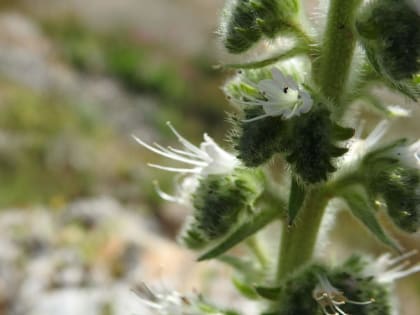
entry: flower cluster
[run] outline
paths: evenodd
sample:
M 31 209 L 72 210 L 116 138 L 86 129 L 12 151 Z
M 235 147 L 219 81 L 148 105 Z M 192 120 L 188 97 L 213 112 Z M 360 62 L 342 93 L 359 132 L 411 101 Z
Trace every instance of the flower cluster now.
M 227 152 L 217 145 L 213 139 L 204 133 L 204 141 L 197 147 L 180 135 L 169 121 L 167 124 L 184 148 L 180 150 L 169 146 L 165 148 L 158 144 L 150 145 L 145 142 L 136 136 L 132 136 L 138 143 L 153 152 L 170 159 L 192 166 L 191 168 L 180 168 L 169 166 L 165 166 L 149 163 L 148 165 L 152 167 L 184 175 L 182 181 L 178 187 L 176 196 L 172 196 L 163 192 L 158 188 L 159 195 L 164 199 L 170 201 L 178 202 L 182 204 L 190 204 L 191 200 L 191 195 L 198 186 L 200 177 L 211 175 L 229 174 L 239 165 L 239 161 L 232 155 Z
M 141 145 L 155 153 L 175 161 L 191 165 L 191 168 L 180 168 L 149 163 L 149 166 L 164 170 L 181 174 L 181 182 L 177 185 L 176 194 L 171 195 L 164 192 L 156 185 L 157 191 L 162 199 L 190 206 L 194 211 L 186 221 L 179 237 L 180 241 L 190 248 L 199 249 L 207 245 L 211 242 L 225 235 L 237 225 L 238 221 L 248 212 L 248 208 L 252 208 L 254 201 L 262 193 L 263 178 L 261 172 L 243 169 L 239 160 L 216 144 L 206 133 L 203 141 L 198 148 L 180 135 L 169 122 L 169 127 L 183 146 L 183 150 L 170 147 L 165 148 L 158 144 L 150 145 L 137 137 L 133 138 Z
M 367 305 L 376 301 L 372 298 L 367 301 L 354 301 L 349 299 L 345 296 L 343 292 L 334 287 L 325 276 L 318 275 L 319 282 L 313 291 L 313 297 L 320 306 L 322 310 L 325 315 L 334 315 L 339 314 L 346 315 L 346 314 L 341 307 L 346 304 L 361 305 Z

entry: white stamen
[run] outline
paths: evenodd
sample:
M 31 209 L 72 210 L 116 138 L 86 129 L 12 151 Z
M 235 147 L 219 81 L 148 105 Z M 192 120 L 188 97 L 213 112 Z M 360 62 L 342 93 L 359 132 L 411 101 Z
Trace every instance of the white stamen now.
M 402 107 L 398 105 L 391 105 L 387 107 L 387 109 L 391 116 L 398 117 L 406 117 L 410 116 L 411 112 L 411 111 Z
M 151 163 L 147 166 L 167 171 L 184 174 L 190 174 L 181 182 L 182 189 L 177 189 L 178 193 L 173 196 L 162 191 L 157 187 L 157 193 L 165 200 L 178 202 L 184 204 L 189 202 L 189 198 L 184 192 L 192 194 L 197 186 L 198 180 L 200 176 L 207 176 L 213 174 L 228 174 L 239 165 L 239 160 L 234 156 L 224 150 L 215 143 L 213 139 L 204 133 L 204 141 L 197 147 L 181 136 L 169 122 L 167 124 L 178 140 L 184 146 L 184 150 L 174 148 L 170 146 L 166 148 L 156 143 L 150 145 L 134 135 L 135 141 L 152 152 L 176 161 L 184 163 L 192 166 L 191 168 L 167 166 Z
M 340 305 L 350 304 L 361 305 L 367 305 L 373 303 L 374 301 L 373 299 L 366 301 L 355 301 L 351 300 L 344 296 L 343 292 L 339 291 L 338 289 L 331 285 L 327 278 L 323 276 L 317 275 L 319 280 L 319 284 L 315 288 L 313 292 L 313 297 L 318 303 L 323 311 L 324 315 L 339 315 L 337 314 L 346 315 L 350 315 L 343 311 Z M 329 312 L 328 309 L 334 312 L 332 313 Z
M 150 163 L 146 164 L 151 167 L 159 169 L 164 170 L 171 172 L 186 173 L 190 173 L 199 174 L 201 170 L 201 168 L 195 168 L 191 169 L 183 168 L 179 168 L 164 166 L 159 165 Z
M 154 147 L 146 143 L 139 138 L 135 136 L 132 137 L 140 144 L 151 151 L 155 153 L 171 159 L 190 164 L 199 165 L 205 166 L 207 164 L 205 163 L 194 160 L 188 159 L 183 157 L 178 154 L 174 154 L 163 148 L 160 145 L 154 144 L 158 147 Z
M 171 130 L 178 139 L 185 147 L 187 149 L 201 157 L 206 158 L 206 156 L 199 148 L 195 146 L 187 140 L 180 135 L 172 125 L 170 122 L 168 122 L 166 123 Z
M 365 272 L 366 276 L 374 276 L 378 282 L 383 283 L 391 283 L 397 280 L 415 273 L 420 272 L 420 264 L 416 264 L 409 268 L 406 267 L 410 265 L 407 259 L 417 254 L 417 250 L 413 250 L 395 258 L 391 258 L 391 254 L 387 253 L 378 257 L 375 262 L 368 266 Z

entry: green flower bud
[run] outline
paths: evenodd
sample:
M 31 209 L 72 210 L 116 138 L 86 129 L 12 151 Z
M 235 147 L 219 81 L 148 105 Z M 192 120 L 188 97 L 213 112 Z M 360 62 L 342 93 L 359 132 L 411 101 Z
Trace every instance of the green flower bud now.
M 257 18 L 257 22 L 263 34 L 270 38 L 274 38 L 280 31 L 285 30 L 290 27 L 289 23 L 298 12 L 299 10 L 299 5 L 298 1 L 292 0 L 253 0 L 253 4 Z
M 200 179 L 199 185 L 193 195 L 193 200 L 194 211 L 193 216 L 189 221 L 181 234 L 180 239 L 188 246 L 195 249 L 200 248 L 206 245 L 210 242 L 226 235 L 241 221 L 242 217 L 261 193 L 263 189 L 263 184 L 264 178 L 262 172 L 258 171 L 242 169 L 237 169 L 229 175 L 208 175 L 207 177 Z
M 221 24 L 221 32 L 224 45 L 230 53 L 240 53 L 246 51 L 264 35 L 270 38 L 274 37 L 281 31 L 289 29 L 294 18 L 296 17 L 299 10 L 299 3 L 295 0 L 231 0 L 227 3 Z
M 318 103 L 316 108 L 305 114 L 295 118 L 291 121 L 292 125 L 290 128 L 287 149 L 288 154 L 286 159 L 292 166 L 297 175 L 305 182 L 310 183 L 316 183 L 327 179 L 328 173 L 334 172 L 336 169 L 333 165 L 333 159 L 342 155 L 347 152 L 347 149 L 336 145 L 336 141 L 341 141 L 349 139 L 354 133 L 353 129 L 347 128 L 343 128 L 331 120 L 330 113 L 322 104 Z
M 413 233 L 418 231 L 420 227 L 420 175 L 418 170 L 406 168 L 400 166 L 390 169 L 384 170 L 372 178 L 369 183 L 371 190 L 383 198 L 386 204 L 389 216 L 398 227 L 407 232 Z
M 224 45 L 230 53 L 235 53 L 235 54 L 243 52 L 247 50 L 261 38 L 262 34 L 260 29 L 257 24 L 255 11 L 252 5 L 252 0 L 230 0 L 227 4 L 221 25 L 221 30 L 222 40 Z
M 365 176 L 366 184 L 372 196 L 382 198 L 386 204 L 388 213 L 392 220 L 398 227 L 407 232 L 413 233 L 419 230 L 420 226 L 420 162 L 419 158 L 420 146 L 420 141 L 407 145 L 406 141 L 403 139 L 394 142 L 387 146 L 378 148 L 369 153 L 363 160 L 362 168 Z
M 376 0 L 366 5 L 360 12 L 356 20 L 356 27 L 361 41 L 366 51 L 367 55 L 372 65 L 378 72 L 394 81 L 409 79 L 414 75 L 420 71 L 420 15 L 414 8 L 410 6 L 406 0 Z

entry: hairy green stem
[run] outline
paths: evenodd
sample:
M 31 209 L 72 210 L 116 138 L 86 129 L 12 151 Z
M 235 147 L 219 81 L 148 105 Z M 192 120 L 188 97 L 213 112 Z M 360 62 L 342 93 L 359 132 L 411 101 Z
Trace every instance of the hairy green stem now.
M 353 22 L 356 10 L 361 2 L 361 0 L 331 0 L 328 15 L 327 23 L 321 48 L 321 55 L 319 65 L 314 68 L 314 76 L 324 95 L 331 99 L 337 106 L 341 106 L 341 101 L 347 84 L 350 67 L 352 61 L 355 45 L 355 38 Z
M 355 13 L 362 0 L 331 0 L 328 15 L 326 28 L 321 48 L 321 56 L 318 62 L 314 65 L 313 72 L 314 77 L 324 95 L 334 102 L 339 107 L 346 89 L 355 46 L 355 40 L 353 24 Z M 281 237 L 277 269 L 277 282 L 280 283 L 285 277 L 310 261 L 313 255 L 319 231 L 327 204 L 332 196 L 328 192 L 327 185 L 323 185 L 311 190 L 306 197 L 305 202 L 296 219 L 294 226 L 284 228 Z
M 256 235 L 253 236 L 247 239 L 246 243 L 248 247 L 252 252 L 257 259 L 261 266 L 261 267 L 265 267 L 267 266 L 269 261 L 265 252 L 261 246 L 259 240 Z
M 312 257 L 316 242 L 319 229 L 326 206 L 330 198 L 323 189 L 313 189 L 308 195 L 304 205 L 295 221 L 296 223 L 290 227 L 284 226 L 279 252 L 279 260 L 277 268 L 277 282 L 281 282 L 285 277 L 309 261 Z

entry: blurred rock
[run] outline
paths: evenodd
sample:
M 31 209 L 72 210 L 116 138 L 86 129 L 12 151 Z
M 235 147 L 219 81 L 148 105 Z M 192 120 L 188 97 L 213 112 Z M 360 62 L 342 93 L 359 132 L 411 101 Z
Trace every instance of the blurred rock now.
M 217 301 L 226 306 L 238 297 L 230 284 L 229 275 L 224 268 L 215 263 L 207 263 L 197 264 L 193 254 L 158 236 L 157 225 L 149 217 L 122 205 L 111 197 L 103 196 L 95 198 L 76 200 L 59 211 L 41 207 L 30 209 L 11 209 L 0 212 L 0 304 L 5 305 L 5 314 L 22 315 L 54 315 L 58 314 L 101 315 L 106 311 L 110 314 L 127 314 L 128 309 L 137 314 L 148 314 L 132 290 L 143 283 L 158 288 L 162 286 L 188 292 L 195 290 L 215 296 Z

